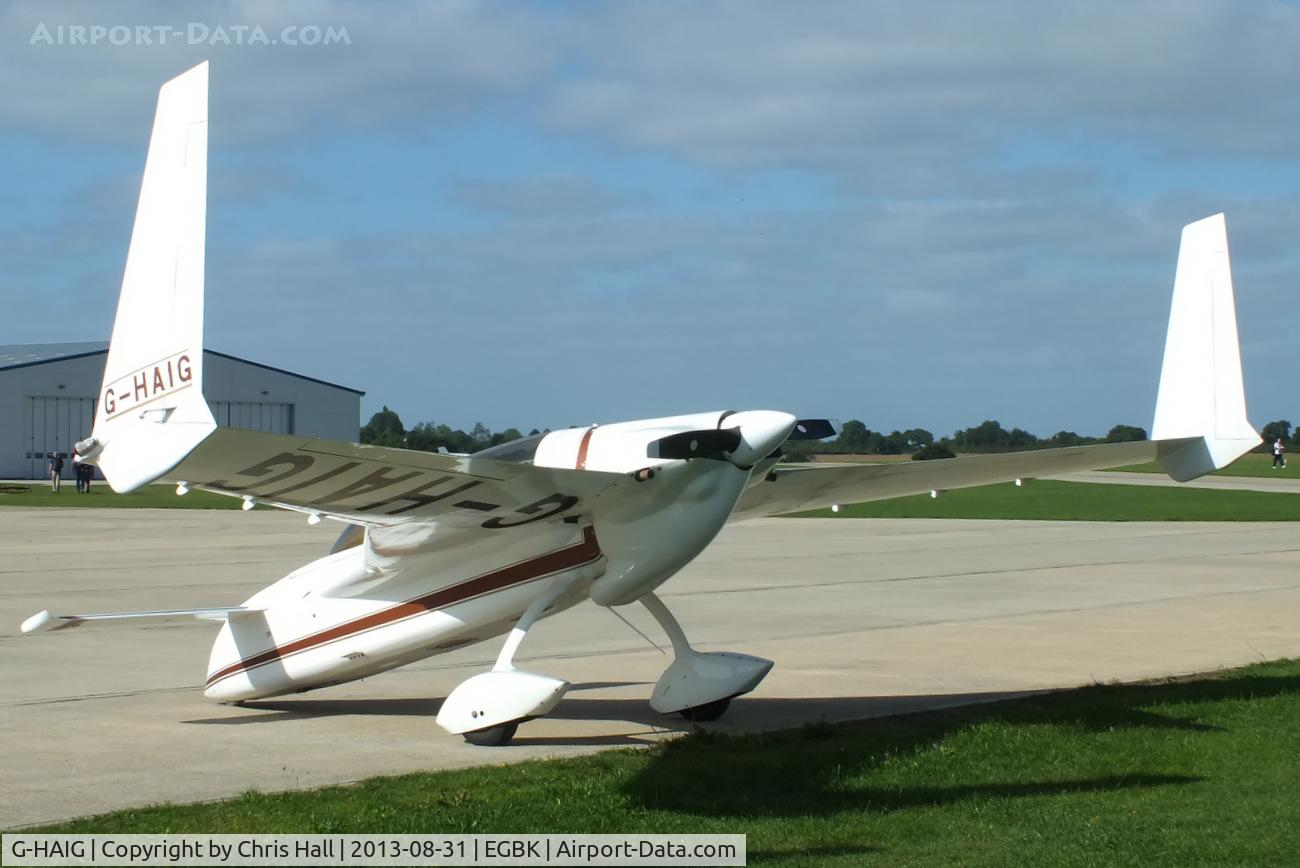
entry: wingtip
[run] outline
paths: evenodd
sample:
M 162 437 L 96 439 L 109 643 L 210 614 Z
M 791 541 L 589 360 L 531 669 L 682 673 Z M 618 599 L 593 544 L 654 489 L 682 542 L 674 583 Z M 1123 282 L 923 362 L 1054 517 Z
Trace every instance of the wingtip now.
M 209 70 L 209 61 L 205 60 L 164 82 L 160 89 L 160 95 L 171 91 L 188 88 L 192 88 L 206 92 L 208 86 Z
M 1198 252 L 1215 253 L 1223 252 L 1228 249 L 1226 217 L 1223 211 L 1184 225 L 1182 230 L 1180 254 L 1184 252 L 1194 253 Z
M 1226 233 L 1226 216 L 1225 212 L 1218 212 L 1188 223 L 1183 228 L 1183 233 L 1202 231 L 1202 232 L 1217 231 L 1222 231 Z
M 20 628 L 22 633 L 27 634 L 49 631 L 58 627 L 57 620 L 48 610 L 43 610 L 28 618 L 23 621 Z

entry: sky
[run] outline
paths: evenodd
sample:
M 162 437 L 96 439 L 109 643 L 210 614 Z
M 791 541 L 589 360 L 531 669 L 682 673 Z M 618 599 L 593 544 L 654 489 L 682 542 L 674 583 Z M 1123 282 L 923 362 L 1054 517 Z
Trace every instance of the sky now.
M 708 410 L 762 408 L 947 434 L 990 418 L 1037 433 L 1103 433 L 1116 423 L 1150 426 L 1181 226 L 1218 211 L 1227 212 L 1249 412 L 1254 423 L 1300 418 L 1293 388 L 1300 270 L 1300 3 L 1174 0 L 1095 4 L 1000 2 L 770 2 L 381 3 L 336 1 L 0 3 L 0 344 L 109 338 L 158 86 L 201 60 L 211 60 L 206 345 L 365 391 L 362 419 L 387 404 L 406 422 L 550 428 Z

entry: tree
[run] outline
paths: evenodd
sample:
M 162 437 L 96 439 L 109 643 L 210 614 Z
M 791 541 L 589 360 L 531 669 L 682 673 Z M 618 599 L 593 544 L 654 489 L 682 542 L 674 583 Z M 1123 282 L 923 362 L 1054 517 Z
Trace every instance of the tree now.
M 1042 444 L 1038 437 L 1029 432 L 1019 428 L 1013 428 L 1008 436 L 1008 448 L 1012 451 L 1020 451 L 1030 449 L 1039 448 Z
M 520 439 L 524 436 L 518 429 L 512 427 L 500 432 L 494 433 L 491 437 L 491 445 L 494 446 Z
M 1050 447 L 1064 447 L 1086 445 L 1090 443 L 1096 442 L 1095 438 L 1085 437 L 1071 431 L 1067 431 L 1063 430 L 1058 432 L 1050 437 L 1046 442 Z
M 814 449 L 820 445 L 814 441 L 787 441 L 782 447 L 781 461 L 790 463 L 814 462 Z
M 912 454 L 912 460 L 929 460 L 953 458 L 957 456 L 946 446 L 940 443 L 932 443 L 926 445 Z
M 872 433 L 860 420 L 848 420 L 843 425 L 839 435 L 831 445 L 831 451 L 843 453 L 867 454 L 870 450 L 870 438 Z
M 471 433 L 428 421 L 419 423 L 409 431 L 405 430 L 397 414 L 386 406 L 361 429 L 360 443 L 399 447 L 415 450 L 435 452 L 443 449 L 455 453 L 473 453 L 485 448 L 519 439 L 523 436 L 518 429 L 511 427 L 495 434 L 482 422 L 476 423 Z M 540 433 L 533 429 L 533 434 Z
M 905 443 L 902 433 L 898 431 L 894 431 L 889 435 L 879 435 L 872 443 L 872 451 L 875 454 L 894 455 L 902 454 L 905 449 Z
M 407 434 L 406 441 L 407 448 L 432 452 L 438 451 L 440 447 L 445 447 L 450 451 L 452 447 L 451 439 L 447 436 L 448 430 L 445 426 L 436 426 L 430 422 L 423 422 L 418 424 Z
M 926 429 L 914 428 L 902 432 L 902 437 L 909 451 L 916 451 L 921 449 L 934 443 L 934 438 L 932 433 Z
M 1263 441 L 1270 445 L 1276 440 L 1280 438 L 1285 442 L 1289 440 L 1291 435 L 1292 426 L 1289 420 L 1277 420 L 1266 424 L 1263 428 L 1262 433 Z
M 1011 432 L 1007 432 L 997 420 L 986 420 L 979 425 L 955 432 L 952 438 L 952 443 L 959 451 L 972 452 L 1005 452 L 1010 448 Z
M 405 436 L 406 432 L 398 414 L 384 405 L 381 411 L 373 415 L 370 420 L 360 431 L 360 443 L 394 447 L 403 447 L 405 443 Z
M 1106 437 L 1106 442 L 1112 443 L 1117 442 L 1128 442 L 1143 441 L 1147 440 L 1147 432 L 1142 428 L 1134 426 L 1122 425 L 1115 425 L 1108 433 Z

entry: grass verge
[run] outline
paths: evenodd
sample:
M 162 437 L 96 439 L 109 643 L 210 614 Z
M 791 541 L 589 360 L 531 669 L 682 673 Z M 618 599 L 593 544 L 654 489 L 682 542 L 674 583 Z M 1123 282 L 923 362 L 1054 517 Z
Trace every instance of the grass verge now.
M 1300 776 L 1300 660 L 1263 664 L 1208 676 L 1134 685 L 1097 686 L 1006 702 L 769 735 L 736 737 L 699 733 L 644 751 L 616 750 L 582 758 L 375 779 L 353 786 L 273 795 L 250 793 L 231 801 L 126 811 L 40 829 L 63 832 L 371 832 L 492 832 L 746 833 L 751 864 L 809 865 L 916 864 L 1196 865 L 1209 864 L 1291 865 L 1300 849 L 1300 802 L 1294 794 Z
M 1248 453 L 1223 469 L 1209 475 L 1216 476 L 1243 477 L 1264 477 L 1283 478 L 1300 476 L 1300 465 L 1290 464 L 1284 468 L 1272 469 L 1272 454 Z M 1165 472 L 1155 461 L 1146 463 L 1115 468 L 1114 471 L 1127 472 L 1161 473 Z
M 945 518 L 1114 521 L 1300 521 L 1300 499 L 1289 493 L 1061 482 L 1049 480 L 1032 480 L 1022 487 L 1004 484 L 942 492 L 937 499 L 924 495 L 842 506 L 837 514 L 825 509 L 796 514 L 802 517 L 885 518 Z M 16 493 L 0 492 L 0 506 L 228 509 L 239 509 L 242 500 L 195 490 L 180 498 L 172 485 L 151 485 L 126 495 L 114 494 L 106 484 L 98 483 L 89 494 L 80 495 L 69 485 L 58 495 L 38 483 L 28 491 Z
M 239 509 L 242 505 L 241 499 L 194 490 L 183 496 L 177 496 L 173 485 L 149 485 L 128 494 L 116 494 L 103 482 L 95 483 L 88 494 L 78 494 L 73 483 L 65 482 L 57 495 L 49 490 L 49 484 L 34 480 L 29 491 L 0 492 L 0 506 L 41 507 L 177 508 L 198 509 Z
M 1020 487 L 1008 483 L 941 492 L 938 498 L 922 495 L 843 506 L 834 514 L 829 508 L 796 514 L 801 517 L 884 518 L 948 518 L 1106 521 L 1300 521 L 1300 497 L 1290 493 L 1202 489 L 1182 487 L 1138 486 L 1033 480 Z

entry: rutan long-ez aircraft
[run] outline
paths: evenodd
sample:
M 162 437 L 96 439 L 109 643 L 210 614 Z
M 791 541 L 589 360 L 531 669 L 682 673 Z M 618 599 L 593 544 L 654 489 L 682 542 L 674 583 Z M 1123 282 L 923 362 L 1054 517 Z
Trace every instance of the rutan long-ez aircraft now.
M 1154 460 L 1181 482 L 1225 466 L 1261 441 L 1246 416 L 1224 217 L 1212 216 L 1184 227 L 1151 440 L 887 465 L 784 467 L 776 463 L 787 440 L 830 435 L 829 424 L 770 410 L 718 411 L 554 431 L 467 455 L 448 455 L 216 427 L 203 393 L 203 328 L 209 67 L 204 62 L 161 88 L 93 433 L 77 447 L 119 493 L 160 481 L 243 499 L 245 509 L 263 504 L 342 522 L 345 529 L 329 552 L 241 602 L 199 609 L 56 615 L 44 610 L 23 622 L 25 634 L 123 620 L 198 618 L 221 624 L 208 663 L 205 694 L 228 703 L 300 692 L 360 679 L 468 644 L 504 637 L 494 667 L 459 684 L 443 702 L 436 723 L 478 745 L 506 744 L 520 723 L 550 713 L 570 686 L 561 678 L 517 669 L 512 660 L 533 624 L 589 599 L 602 607 L 643 604 L 670 637 L 675 656 L 649 697 L 653 709 L 697 720 L 717 719 L 732 699 L 755 689 L 774 663 L 741 653 L 696 651 L 655 590 L 700 553 L 730 520 Z

